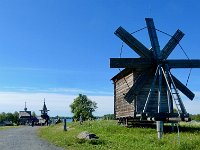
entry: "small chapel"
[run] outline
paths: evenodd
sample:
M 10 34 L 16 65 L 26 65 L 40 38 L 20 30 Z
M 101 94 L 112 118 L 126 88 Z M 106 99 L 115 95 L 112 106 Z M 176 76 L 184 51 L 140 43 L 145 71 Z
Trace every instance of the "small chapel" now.
M 19 124 L 21 125 L 25 125 L 30 123 L 32 118 L 31 111 L 29 111 L 27 110 L 26 101 L 25 104 L 24 111 L 19 111 Z

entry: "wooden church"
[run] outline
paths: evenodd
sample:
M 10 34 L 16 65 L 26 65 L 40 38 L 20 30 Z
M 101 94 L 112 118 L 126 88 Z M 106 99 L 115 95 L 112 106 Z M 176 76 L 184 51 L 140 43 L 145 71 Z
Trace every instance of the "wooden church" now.
M 19 111 L 19 124 L 22 125 L 30 124 L 32 118 L 31 111 L 28 111 L 27 108 L 26 103 L 25 101 L 25 106 L 24 111 Z
M 39 119 L 39 124 L 44 125 L 49 125 L 49 117 L 48 113 L 49 109 L 48 111 L 45 101 L 45 98 L 44 101 L 43 107 L 40 111 L 41 113 L 41 117 L 37 118 Z
M 194 97 L 194 93 L 191 91 L 174 76 L 172 75 L 170 70 L 176 68 L 200 68 L 200 60 L 178 59 L 167 59 L 173 50 L 179 43 L 179 41 L 183 38 L 184 34 L 182 31 L 178 30 L 175 33 L 163 48 L 160 48 L 155 26 L 152 18 L 147 18 L 145 19 L 150 40 L 152 47 L 148 49 L 138 40 L 131 34 L 124 29 L 125 28 L 120 27 L 115 31 L 115 35 L 116 35 L 133 50 L 141 57 L 137 58 L 110 58 L 110 68 L 125 68 L 112 78 L 114 85 L 114 111 L 116 118 L 119 122 L 127 125 L 130 123 L 154 122 L 157 121 L 169 122 L 190 121 L 189 114 L 188 114 L 182 101 L 180 96 L 180 92 L 187 96 L 192 101 Z

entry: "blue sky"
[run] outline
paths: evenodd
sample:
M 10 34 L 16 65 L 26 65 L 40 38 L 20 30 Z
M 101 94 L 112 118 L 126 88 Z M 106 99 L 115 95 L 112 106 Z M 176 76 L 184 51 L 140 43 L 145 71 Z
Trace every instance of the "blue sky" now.
M 41 0 L 22 0 L 14 1 L 0 0 L 0 104 L 1 106 L 0 111 L 8 112 L 14 110 L 23 109 L 24 101 L 28 101 L 29 108 L 37 112 L 45 97 L 48 105 L 51 109 L 51 115 L 71 115 L 68 106 L 79 93 L 85 94 L 93 100 L 99 102 L 98 114 L 113 113 L 113 86 L 110 80 L 118 71 L 118 69 L 109 69 L 109 58 L 119 57 L 121 44 L 121 40 L 114 35 L 114 31 L 120 26 L 124 27 L 127 31 L 132 32 L 145 27 L 145 17 L 153 17 L 157 28 L 172 35 L 178 28 L 186 34 L 180 43 L 191 59 L 200 59 L 199 47 L 200 39 L 200 2 L 197 0 L 190 2 L 186 0 L 175 0 L 162 1 L 151 0 L 147 1 L 143 0 L 84 0 L 86 1 L 76 0 L 72 1 L 68 0 Z M 200 81 L 199 76 L 200 70 L 193 69 L 188 85 L 189 88 L 197 94 L 194 106 L 199 106 L 196 104 L 200 99 L 199 89 Z M 150 47 L 150 43 L 146 29 L 133 35 L 148 47 Z M 185 84 L 189 71 L 189 69 L 179 69 L 172 72 Z M 124 45 L 122 57 L 139 57 L 128 46 Z M 170 58 L 186 58 L 181 50 L 178 46 L 173 52 Z M 188 103 L 186 107 L 190 113 L 200 113 L 197 108 L 192 107 L 194 102 L 189 103 L 186 97 L 184 100 Z M 158 33 L 161 47 L 165 45 L 169 38 L 165 35 Z M 107 100 L 102 104 L 103 97 Z M 50 94 L 55 94 L 52 99 Z M 16 101 L 15 105 L 10 105 Z

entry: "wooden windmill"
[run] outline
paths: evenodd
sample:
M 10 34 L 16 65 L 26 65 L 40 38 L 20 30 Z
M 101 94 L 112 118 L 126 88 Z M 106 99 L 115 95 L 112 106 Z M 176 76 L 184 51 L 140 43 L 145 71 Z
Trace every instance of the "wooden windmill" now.
M 125 123 L 129 122 L 131 119 L 133 123 L 134 122 L 151 121 L 176 122 L 181 120 L 184 121 L 189 121 L 189 115 L 186 110 L 180 96 L 179 90 L 191 100 L 193 100 L 195 94 L 191 91 L 174 76 L 171 74 L 170 69 L 177 68 L 200 68 L 200 60 L 174 59 L 167 59 L 173 50 L 177 45 L 184 35 L 185 34 L 178 29 L 175 33 L 167 43 L 162 49 L 160 48 L 155 26 L 152 18 L 147 18 L 145 19 L 152 48 L 148 49 L 139 41 L 124 29 L 120 27 L 115 31 L 115 35 L 116 35 L 133 50 L 141 57 L 139 58 L 110 58 L 110 68 L 126 68 L 115 76 L 112 79 L 114 83 L 114 106 L 116 118 Z M 174 112 L 174 107 L 178 111 Z

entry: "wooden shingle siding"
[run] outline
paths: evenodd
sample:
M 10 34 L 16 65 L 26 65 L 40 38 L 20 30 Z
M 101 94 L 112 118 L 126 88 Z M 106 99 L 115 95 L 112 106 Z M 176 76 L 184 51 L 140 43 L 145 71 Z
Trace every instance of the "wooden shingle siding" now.
M 130 87 L 132 87 L 133 83 L 133 73 L 132 73 L 128 75 L 124 77 L 123 77 L 116 82 L 114 83 L 116 87 L 115 90 L 116 90 L 115 92 L 116 96 L 114 97 L 116 97 L 115 104 L 116 118 L 120 117 L 124 117 L 133 116 L 134 114 L 134 103 L 131 103 L 131 104 L 127 102 L 124 98 L 125 94 L 129 91 Z

